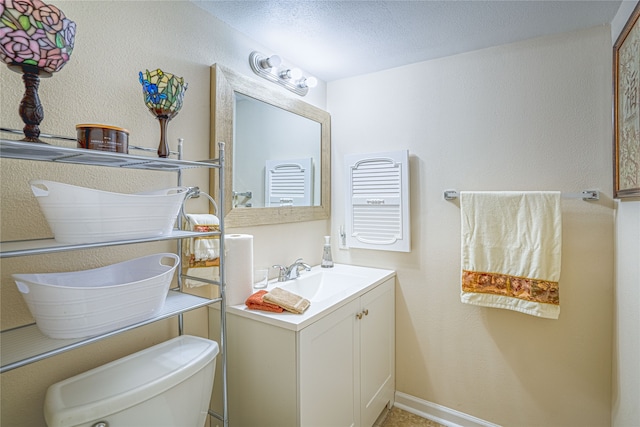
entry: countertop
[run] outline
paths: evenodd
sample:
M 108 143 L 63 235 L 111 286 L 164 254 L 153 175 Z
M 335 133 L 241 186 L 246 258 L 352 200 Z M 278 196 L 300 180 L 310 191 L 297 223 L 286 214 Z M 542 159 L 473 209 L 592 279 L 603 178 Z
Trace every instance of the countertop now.
M 325 269 L 318 266 L 312 267 L 311 272 L 301 271 L 301 277 L 316 271 L 329 270 L 328 273 L 342 274 L 356 276 L 362 279 L 352 286 L 348 286 L 331 298 L 321 301 L 312 301 L 309 307 L 303 314 L 296 314 L 288 312 L 277 313 L 248 309 L 245 304 L 236 305 L 227 307 L 227 314 L 241 316 L 295 331 L 299 331 L 340 307 L 351 302 L 388 279 L 394 277 L 396 272 L 392 270 L 339 264 L 335 264 L 332 269 Z M 281 286 L 291 282 L 279 282 L 271 280 L 266 290 Z

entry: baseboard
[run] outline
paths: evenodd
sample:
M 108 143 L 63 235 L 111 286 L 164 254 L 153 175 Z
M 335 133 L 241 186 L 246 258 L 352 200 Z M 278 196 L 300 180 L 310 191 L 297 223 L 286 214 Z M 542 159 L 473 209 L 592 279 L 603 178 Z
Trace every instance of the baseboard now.
M 472 416 L 428 401 L 423 400 L 401 392 L 395 391 L 395 401 L 394 406 L 406 411 L 422 417 L 431 420 L 448 427 L 501 427 L 498 425 Z

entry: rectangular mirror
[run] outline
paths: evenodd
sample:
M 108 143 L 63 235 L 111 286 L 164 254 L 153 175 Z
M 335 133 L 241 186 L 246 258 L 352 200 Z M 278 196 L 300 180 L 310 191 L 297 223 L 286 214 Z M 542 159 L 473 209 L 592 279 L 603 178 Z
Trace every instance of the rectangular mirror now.
M 244 76 L 215 63 L 212 67 L 211 101 L 212 111 L 211 136 L 211 153 L 217 157 L 217 143 L 221 141 L 226 143 L 224 204 L 223 211 L 226 226 L 234 227 L 260 225 L 327 219 L 330 212 L 330 117 L 328 113 L 297 98 Z M 211 188 L 218 190 L 218 186 L 213 182 L 217 173 L 211 175 Z

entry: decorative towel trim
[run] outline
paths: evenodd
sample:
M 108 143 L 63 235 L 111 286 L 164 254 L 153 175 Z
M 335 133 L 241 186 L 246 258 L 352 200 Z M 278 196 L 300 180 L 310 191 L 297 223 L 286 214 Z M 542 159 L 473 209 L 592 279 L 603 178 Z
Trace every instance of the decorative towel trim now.
M 219 258 L 218 258 L 211 260 L 205 260 L 197 261 L 194 254 L 190 254 L 188 260 L 188 267 L 190 268 L 213 267 L 218 267 L 219 265 Z
M 192 268 L 215 267 L 219 266 L 219 258 L 211 259 L 197 259 L 196 253 L 191 253 L 197 245 L 197 242 L 211 240 L 219 240 L 219 236 L 207 236 L 203 237 L 196 237 L 191 239 L 189 246 L 186 251 L 188 256 L 188 267 Z M 215 224 L 194 224 L 190 226 L 193 232 L 215 232 L 220 231 L 219 225 Z
M 558 282 L 548 281 L 508 275 L 504 274 L 463 270 L 462 275 L 462 291 L 476 293 L 490 294 L 520 299 L 522 300 L 555 305 L 559 305 L 559 287 Z
M 219 225 L 204 225 L 196 224 L 192 226 L 193 231 L 198 232 L 210 232 L 219 231 L 220 229 Z M 213 237 L 198 237 L 195 239 L 199 239 L 204 238 L 209 239 L 214 238 L 219 239 L 218 235 Z

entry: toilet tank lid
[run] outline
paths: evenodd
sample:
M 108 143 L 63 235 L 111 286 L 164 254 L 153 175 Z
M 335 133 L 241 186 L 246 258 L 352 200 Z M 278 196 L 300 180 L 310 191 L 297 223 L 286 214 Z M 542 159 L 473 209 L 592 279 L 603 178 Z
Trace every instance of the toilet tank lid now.
M 45 399 L 44 412 L 48 426 L 62 426 L 79 424 L 126 409 L 163 392 L 189 378 L 214 360 L 219 351 L 217 342 L 195 336 L 183 335 L 56 383 L 48 388 Z

